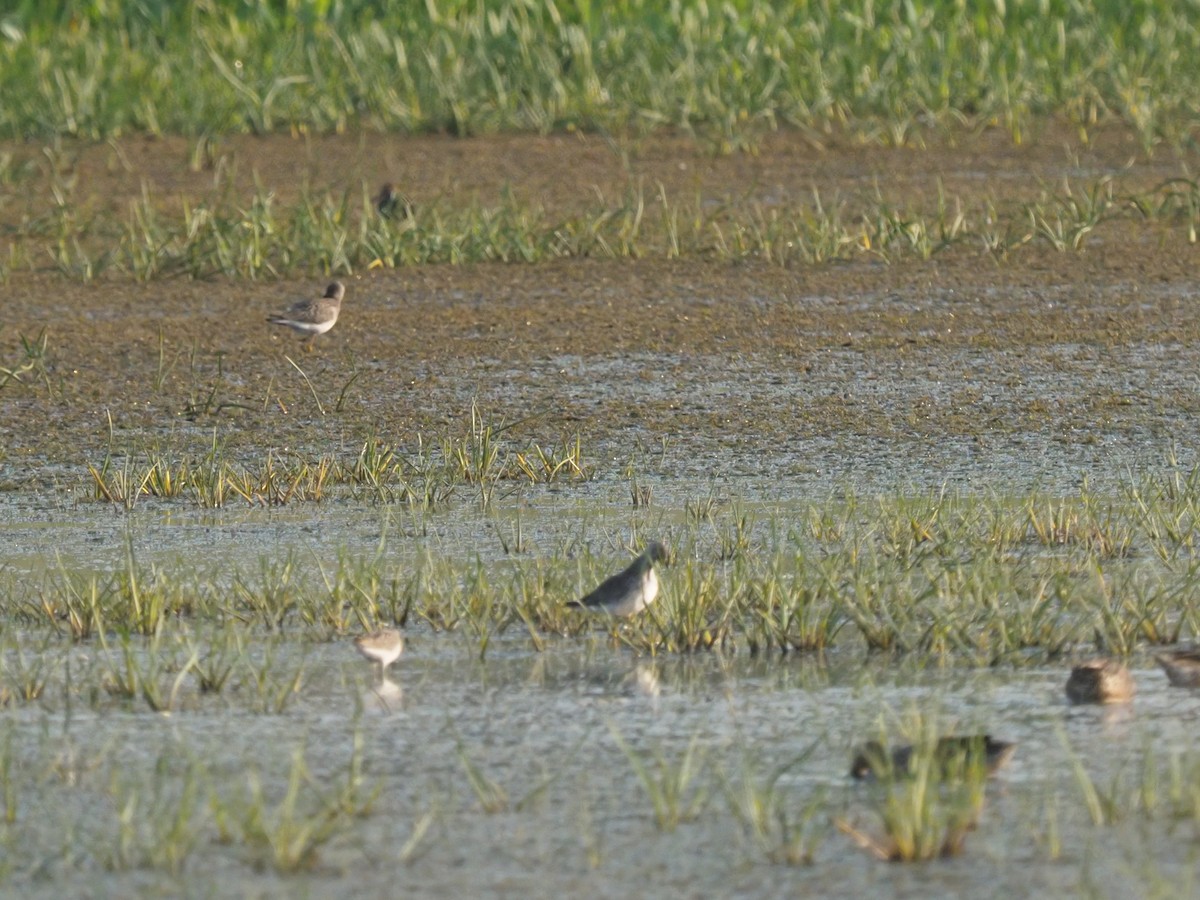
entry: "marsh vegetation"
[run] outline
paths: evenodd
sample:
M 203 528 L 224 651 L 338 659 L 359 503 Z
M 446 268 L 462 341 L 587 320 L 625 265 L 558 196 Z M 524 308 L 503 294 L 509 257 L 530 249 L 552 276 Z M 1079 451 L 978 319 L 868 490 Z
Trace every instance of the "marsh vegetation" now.
M 1191 729 L 1200 695 L 1170 684 L 1151 659 L 1198 636 L 1200 325 L 1190 302 L 1200 207 L 1195 154 L 1196 16 L 1172 4 L 854 4 L 426 3 L 165 4 L 28 4 L 0 18 L 0 276 L 5 292 L 0 384 L 0 887 L 25 894 L 170 892 L 182 877 L 197 894 L 393 892 L 440 894 L 793 893 L 927 890 L 930 865 L 947 892 L 1195 894 L 1200 767 Z M 620 622 L 567 607 L 656 539 L 674 549 L 653 605 Z M 308 352 L 263 320 L 336 277 L 347 289 L 337 325 Z M 1133 702 L 1073 708 L 1062 690 L 1072 665 L 1099 655 L 1128 664 L 1138 685 Z M 996 777 L 939 753 L 946 735 L 990 735 L 1018 746 Z M 405 628 L 406 652 L 381 676 L 354 651 L 353 636 L 392 624 Z M 847 776 L 856 749 L 873 742 L 911 754 L 863 785 Z M 386 181 L 406 198 L 382 215 L 375 194 Z

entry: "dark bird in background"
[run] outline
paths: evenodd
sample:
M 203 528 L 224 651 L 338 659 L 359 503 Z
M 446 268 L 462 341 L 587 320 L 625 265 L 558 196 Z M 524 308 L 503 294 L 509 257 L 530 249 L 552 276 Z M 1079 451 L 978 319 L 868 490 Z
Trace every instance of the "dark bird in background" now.
M 967 736 L 949 736 L 940 738 L 932 749 L 933 763 L 938 773 L 943 777 L 960 776 L 971 767 L 982 765 L 990 776 L 1010 760 L 1016 749 L 1016 743 L 995 740 L 989 735 L 971 735 Z M 869 741 L 860 748 L 853 760 L 850 773 L 856 779 L 887 775 L 910 776 L 916 773 L 919 764 L 918 748 L 908 745 L 887 749 L 879 741 Z

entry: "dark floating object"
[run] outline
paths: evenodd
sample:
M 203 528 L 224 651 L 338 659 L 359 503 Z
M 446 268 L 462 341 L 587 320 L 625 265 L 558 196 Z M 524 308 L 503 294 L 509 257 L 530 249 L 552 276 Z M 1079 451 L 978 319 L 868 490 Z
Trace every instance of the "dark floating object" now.
M 1156 654 L 1155 658 L 1158 663 L 1165 671 L 1171 685 L 1191 688 L 1200 687 L 1200 650 L 1194 649 L 1183 649 Z
M 967 736 L 950 736 L 939 738 L 933 750 L 933 761 L 941 777 L 960 776 L 974 766 L 982 765 L 990 776 L 1010 760 L 1016 749 L 1016 743 L 996 740 L 989 735 L 971 735 Z M 920 758 L 917 746 L 905 745 L 889 749 L 877 741 L 869 741 L 861 747 L 853 760 L 850 773 L 856 779 L 891 775 L 910 776 L 916 773 Z
M 1104 658 L 1096 658 L 1083 663 L 1073 668 L 1065 687 L 1066 694 L 1070 701 L 1077 704 L 1091 704 L 1124 703 L 1131 700 L 1135 690 L 1133 677 L 1125 665 L 1115 660 Z

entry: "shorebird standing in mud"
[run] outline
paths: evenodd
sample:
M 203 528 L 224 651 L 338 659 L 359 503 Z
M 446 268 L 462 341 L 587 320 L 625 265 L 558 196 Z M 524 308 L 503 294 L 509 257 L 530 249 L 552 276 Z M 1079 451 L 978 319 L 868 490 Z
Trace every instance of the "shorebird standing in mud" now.
M 313 341 L 317 335 L 326 333 L 336 324 L 345 290 L 344 285 L 336 280 L 327 286 L 324 296 L 316 299 L 300 301 L 289 308 L 285 313 L 269 316 L 266 320 L 272 324 L 283 325 L 308 336 L 306 348 L 310 348 Z

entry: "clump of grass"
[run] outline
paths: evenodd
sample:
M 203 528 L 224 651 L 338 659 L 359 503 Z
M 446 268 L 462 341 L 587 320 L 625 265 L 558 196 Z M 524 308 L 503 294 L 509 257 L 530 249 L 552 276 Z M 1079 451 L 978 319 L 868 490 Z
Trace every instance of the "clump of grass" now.
M 697 739 L 693 737 L 683 755 L 672 761 L 660 750 L 642 754 L 628 744 L 622 736 L 614 730 L 613 737 L 630 762 L 651 804 L 655 823 L 661 831 L 672 832 L 682 823 L 693 820 L 701 815 L 708 802 L 708 789 L 703 776 L 706 767 L 705 754 Z
M 297 606 L 299 601 L 300 589 L 296 584 L 298 569 L 295 557 L 290 552 L 281 560 L 260 558 L 257 584 L 247 575 L 240 572 L 235 573 L 232 583 L 233 594 L 237 601 L 241 618 L 272 631 L 279 631 Z
M 1087 769 L 1082 758 L 1067 747 L 1071 762 L 1071 768 L 1081 793 L 1089 816 L 1093 824 L 1099 826 L 1111 825 L 1127 815 L 1131 806 L 1132 795 L 1124 784 L 1123 774 L 1119 770 L 1106 788 L 1098 785 Z M 1066 736 L 1061 735 L 1065 745 Z
M 880 832 L 870 833 L 843 816 L 835 822 L 838 828 L 881 859 L 909 862 L 960 855 L 969 833 L 976 827 L 985 805 L 985 789 L 990 770 L 983 739 L 944 738 L 945 724 L 937 712 L 914 710 L 901 719 L 900 730 L 911 743 L 908 753 L 895 757 L 886 739 L 866 745 L 860 752 L 871 772 L 866 786 Z M 861 760 L 855 759 L 856 775 Z
M 507 791 L 497 782 L 488 776 L 470 757 L 460 740 L 457 745 L 457 754 L 462 765 L 469 784 L 482 810 L 486 813 L 492 814 L 506 811 L 509 807 L 509 797 Z
M 245 652 L 241 658 L 242 677 L 237 682 L 239 688 L 248 686 L 252 690 L 250 701 L 253 709 L 262 714 L 281 715 L 302 688 L 306 669 L 306 661 L 303 657 L 285 666 L 280 660 L 276 643 L 271 641 L 260 642 L 260 655 L 256 658 Z
M 589 471 L 584 462 L 580 436 L 576 434 L 573 439 L 564 440 L 559 447 L 544 447 L 536 443 L 527 451 L 514 453 L 513 465 L 533 484 L 557 482 L 563 480 L 583 481 L 589 479 Z
M 206 647 L 202 647 L 190 634 L 186 639 L 192 662 L 190 669 L 195 675 L 200 694 L 221 693 L 244 655 L 246 636 L 243 630 L 235 626 L 218 626 L 211 629 Z
M 785 569 L 783 559 L 778 560 L 763 577 L 748 579 L 744 602 L 738 614 L 743 619 L 747 646 L 753 654 L 774 649 L 780 652 L 824 650 L 832 645 L 838 633 L 849 621 L 829 572 L 829 560 L 823 563 L 800 556 Z
M 793 798 L 785 796 L 779 785 L 780 778 L 808 758 L 820 744 L 818 740 L 796 757 L 762 775 L 750 757 L 744 758 L 740 778 L 736 783 L 722 774 L 722 783 L 731 809 L 769 861 L 776 864 L 811 865 L 823 834 L 817 830 L 816 819 L 822 809 L 825 797 L 819 793 L 802 806 L 797 813 L 793 811 Z
M 109 695 L 126 700 L 132 700 L 140 696 L 152 711 L 166 712 L 177 708 L 180 691 L 197 659 L 194 649 L 181 665 L 175 658 L 174 653 L 168 654 L 161 635 L 154 635 L 142 643 L 127 633 L 120 636 L 120 644 L 115 653 L 105 637 L 101 635 L 101 646 L 104 653 L 103 687 Z
M 915 746 L 912 759 L 906 772 L 892 771 L 886 761 L 876 761 L 881 796 L 874 798 L 875 813 L 883 832 L 882 836 L 868 834 L 843 817 L 837 821 L 837 827 L 879 858 L 892 861 L 911 862 L 958 855 L 962 852 L 967 836 L 976 826 L 984 807 L 987 772 L 982 760 L 968 758 L 949 768 L 938 752 L 936 735 L 928 734 Z
M 367 814 L 379 790 L 366 790 L 363 783 L 361 765 L 362 741 L 356 740 L 346 779 L 323 790 L 308 768 L 303 746 L 293 752 L 284 795 L 273 808 L 269 804 L 260 774 L 253 772 L 247 776 L 248 798 L 231 803 L 213 794 L 211 804 L 220 821 L 236 823 L 241 839 L 250 849 L 258 861 L 282 873 L 292 873 L 309 869 L 316 863 L 320 849 L 345 831 L 354 818 Z
M 94 498 L 130 510 L 144 498 L 192 502 L 202 508 L 219 508 L 238 502 L 258 506 L 282 506 L 297 502 L 321 502 L 335 486 L 347 488 L 352 496 L 366 495 L 390 502 L 404 502 L 421 511 L 444 505 L 460 484 L 478 487 L 482 507 L 489 507 L 501 482 L 527 481 L 536 484 L 584 481 L 591 477 L 580 435 L 563 441 L 558 448 L 533 441 L 523 445 L 504 437 L 513 425 L 488 421 L 475 402 L 471 404 L 467 437 L 445 436 L 435 451 L 419 436 L 415 454 L 407 455 L 373 435 L 366 437 L 357 456 L 349 461 L 327 453 L 312 457 L 270 449 L 260 460 L 233 459 L 214 429 L 212 443 L 198 456 L 157 447 L 117 450 L 113 440 L 114 424 L 109 416 L 110 441 L 100 465 L 86 464 Z
M 0 366 L 0 391 L 10 383 L 25 384 L 40 380 L 50 390 L 51 384 L 47 364 L 49 336 L 44 326 L 35 337 L 29 338 L 22 334 L 18 335 L 22 350 L 22 357 L 12 367 Z
M 837 822 L 838 827 L 879 858 L 899 862 L 912 862 L 959 855 L 963 849 L 967 835 L 975 828 L 984 805 L 983 776 L 969 784 L 959 784 L 948 788 L 941 785 L 926 772 L 919 771 L 914 777 L 892 781 L 885 787 L 885 796 L 878 810 L 885 837 L 880 839 L 859 830 L 843 818 Z
M 1139 792 L 1142 807 L 1149 813 L 1155 813 L 1165 804 L 1167 816 L 1177 820 L 1187 820 L 1200 825 L 1200 758 L 1193 751 L 1171 754 L 1167 762 L 1166 784 L 1162 786 L 1159 762 L 1148 752 L 1146 756 L 1147 765 Z
M 634 476 L 630 482 L 630 496 L 632 506 L 636 509 L 650 507 L 653 495 L 652 486 L 641 482 Z
M 0 708 L 14 701 L 25 703 L 34 703 L 42 697 L 50 678 L 50 655 L 44 647 L 28 657 L 22 642 L 17 641 L 10 652 L 6 652 L 4 663 L 0 669 L 5 677 L 5 683 L 0 686 Z
M 155 868 L 178 874 L 197 847 L 203 834 L 204 820 L 200 799 L 203 788 L 201 767 L 194 761 L 187 761 L 182 776 L 172 770 L 175 754 L 160 754 L 154 768 L 152 783 L 148 786 L 126 772 L 114 770 L 108 791 L 116 810 L 115 845 L 104 859 L 107 867 L 114 870 L 133 868 Z

